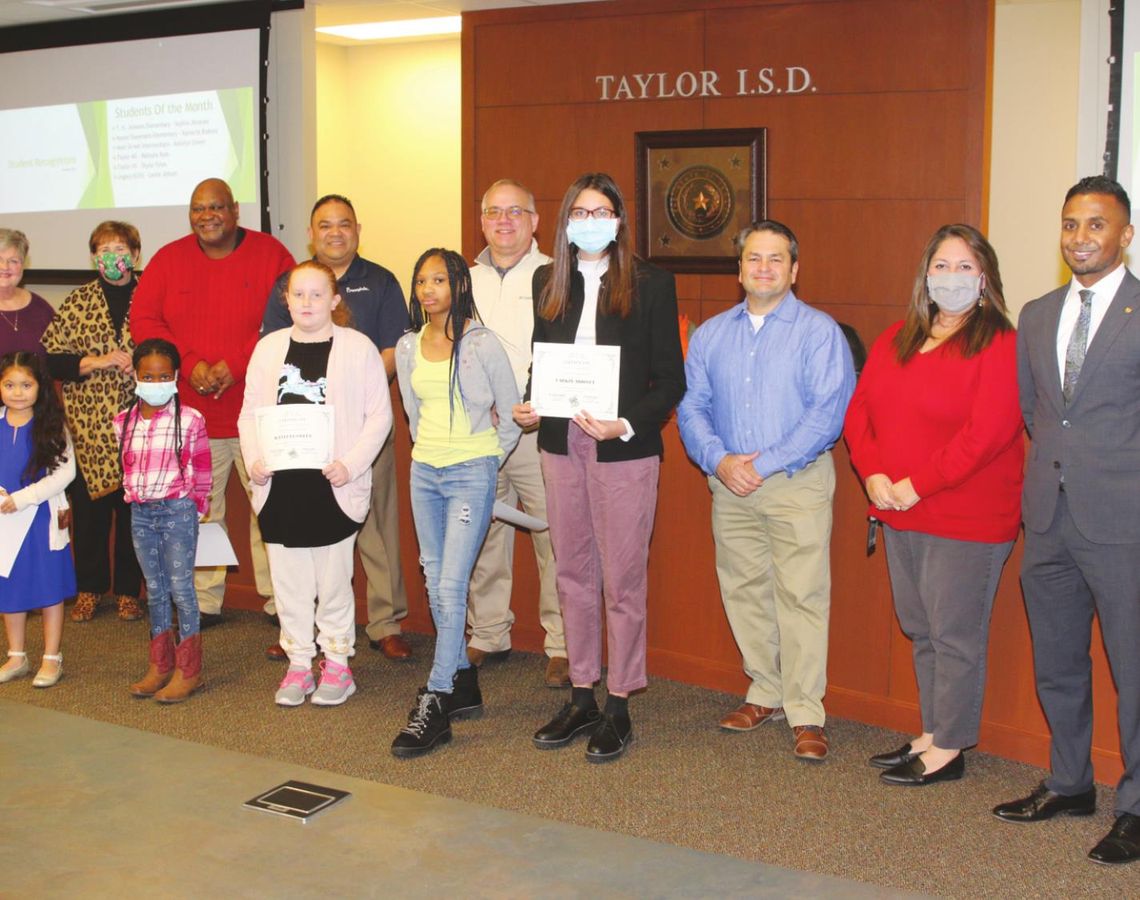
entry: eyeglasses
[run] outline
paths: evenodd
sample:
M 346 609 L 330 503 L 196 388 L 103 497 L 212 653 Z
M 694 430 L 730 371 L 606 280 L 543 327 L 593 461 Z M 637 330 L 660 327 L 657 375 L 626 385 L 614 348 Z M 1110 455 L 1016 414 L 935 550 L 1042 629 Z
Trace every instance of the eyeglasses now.
M 525 214 L 532 214 L 536 211 L 517 206 L 505 207 L 496 207 L 483 208 L 482 213 L 485 218 L 496 220 L 502 218 L 504 215 L 511 220 L 517 220 Z
M 600 220 L 606 220 L 617 218 L 617 213 L 611 208 L 605 207 L 601 207 L 593 209 L 588 209 L 580 207 L 572 207 L 569 212 L 569 219 L 576 221 L 583 221 L 591 217 Z
M 200 215 L 208 212 L 209 213 L 217 214 L 228 210 L 230 207 L 228 203 L 214 203 L 206 205 L 193 205 L 189 208 L 192 215 Z

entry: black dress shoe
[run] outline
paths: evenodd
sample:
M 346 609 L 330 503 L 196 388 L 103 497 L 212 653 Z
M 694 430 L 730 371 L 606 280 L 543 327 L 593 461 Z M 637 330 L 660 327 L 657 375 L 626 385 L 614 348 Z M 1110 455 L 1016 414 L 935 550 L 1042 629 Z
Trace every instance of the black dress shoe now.
M 567 702 L 555 717 L 533 735 L 533 744 L 540 749 L 548 749 L 564 746 L 580 733 L 595 728 L 601 719 L 601 714 L 597 707 L 583 708 Z
M 959 780 L 964 776 L 965 762 L 964 754 L 960 752 L 952 760 L 936 771 L 928 773 L 921 758 L 917 756 L 882 773 L 879 778 L 886 783 L 899 786 L 925 786 L 938 783 Z
M 202 631 L 217 626 L 223 622 L 223 613 L 203 613 L 199 612 L 199 630 Z
M 918 757 L 918 753 L 912 751 L 910 742 L 909 742 L 896 750 L 872 756 L 869 760 L 869 765 L 876 768 L 889 769 L 909 762 Z
M 1126 813 L 1119 816 L 1111 830 L 1088 854 L 1089 859 L 1099 863 L 1110 864 L 1122 864 L 1140 860 L 1140 816 Z
M 1046 820 L 1060 813 L 1075 816 L 1086 816 L 1094 814 L 1096 809 L 1096 792 L 1094 788 L 1078 795 L 1063 795 L 1052 791 L 1042 782 L 1031 795 L 1025 798 L 998 805 L 992 811 L 993 815 L 1004 821 L 1019 823 L 1028 823 Z
M 607 713 L 603 713 L 600 721 L 590 738 L 586 751 L 586 758 L 589 762 L 602 763 L 614 760 L 622 756 L 632 741 L 633 737 L 631 722 L 628 716 L 617 716 Z

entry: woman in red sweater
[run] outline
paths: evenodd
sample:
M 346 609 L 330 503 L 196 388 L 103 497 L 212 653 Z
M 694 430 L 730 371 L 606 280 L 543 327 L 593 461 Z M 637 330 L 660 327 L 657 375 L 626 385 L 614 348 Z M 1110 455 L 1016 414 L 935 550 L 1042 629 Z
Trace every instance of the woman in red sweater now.
M 946 224 L 931 237 L 923 254 L 905 319 L 889 327 L 875 342 L 846 415 L 845 434 L 853 464 L 864 481 L 873 517 L 882 522 L 896 613 L 904 633 L 912 640 L 923 732 L 897 750 L 870 758 L 886 783 L 916 786 L 961 778 L 965 767 L 962 751 L 976 743 L 983 699 L 989 620 L 999 578 L 1018 531 L 1024 455 L 1023 425 L 1018 400 L 1014 330 L 1007 317 L 996 254 L 984 237 L 971 226 Z

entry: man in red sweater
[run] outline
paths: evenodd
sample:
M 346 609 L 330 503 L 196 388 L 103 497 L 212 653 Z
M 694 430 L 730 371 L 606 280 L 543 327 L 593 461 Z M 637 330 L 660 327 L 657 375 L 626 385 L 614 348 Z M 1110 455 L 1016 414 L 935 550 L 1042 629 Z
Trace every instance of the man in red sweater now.
M 205 418 L 214 466 L 208 520 L 225 524 L 225 489 L 234 466 L 248 495 L 249 483 L 239 448 L 237 418 L 243 401 L 245 369 L 257 340 L 266 299 L 277 278 L 295 264 L 288 250 L 272 236 L 239 227 L 239 208 L 228 185 L 221 179 L 207 179 L 194 188 L 188 213 L 192 233 L 161 248 L 146 268 L 133 299 L 130 316 L 131 333 L 136 342 L 155 337 L 168 339 L 178 347 L 182 357 L 178 394 L 183 403 L 200 411 Z M 204 628 L 221 620 L 226 567 L 196 569 L 195 585 Z M 272 597 L 267 558 L 255 516 L 250 517 L 250 536 L 256 588 L 263 597 Z

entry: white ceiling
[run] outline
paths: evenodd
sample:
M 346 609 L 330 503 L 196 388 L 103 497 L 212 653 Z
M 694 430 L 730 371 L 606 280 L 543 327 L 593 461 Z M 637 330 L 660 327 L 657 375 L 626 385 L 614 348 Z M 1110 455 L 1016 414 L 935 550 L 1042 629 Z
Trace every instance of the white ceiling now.
M 352 24 L 363 22 L 423 18 L 496 8 L 552 5 L 567 2 L 589 2 L 589 0 L 306 0 L 316 6 L 317 26 Z M 205 5 L 218 0 L 0 0 L 0 27 L 7 26 L 88 18 L 93 16 Z

